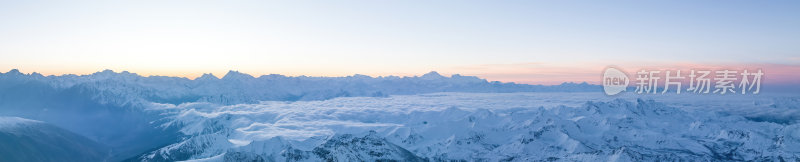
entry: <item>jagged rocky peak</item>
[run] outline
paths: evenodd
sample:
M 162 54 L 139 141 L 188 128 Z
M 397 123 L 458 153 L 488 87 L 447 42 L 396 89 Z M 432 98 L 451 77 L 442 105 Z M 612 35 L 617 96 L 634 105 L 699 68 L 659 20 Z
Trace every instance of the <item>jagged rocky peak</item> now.
M 257 78 L 262 79 L 275 79 L 284 78 L 288 78 L 287 76 L 279 74 L 270 74 L 268 75 L 262 75 Z
M 248 79 L 253 79 L 254 77 L 248 74 L 242 73 L 238 71 L 232 70 L 231 70 L 221 79 L 227 80 L 231 80 Z
M 93 75 L 97 75 L 108 74 L 115 74 L 115 73 L 114 71 L 109 69 L 105 69 L 105 70 L 98 72 L 93 73 Z
M 18 70 L 18 69 L 12 69 L 4 74 L 9 75 L 25 75 Z
M 43 78 L 43 76 L 37 73 L 29 74 L 25 74 L 21 72 L 17 69 L 11 69 L 11 70 L 5 73 L 0 73 L 0 77 L 2 77 L 8 79 L 32 79 Z
M 119 73 L 120 75 L 129 76 L 140 76 L 136 73 L 134 73 L 127 71 L 123 71 Z
M 326 161 L 425 161 L 411 152 L 384 139 L 376 135 L 376 132 L 370 131 L 368 135 L 361 137 L 350 134 L 344 134 L 335 136 L 318 147 L 314 148 L 313 153 Z
M 220 79 L 211 73 L 205 73 L 201 76 L 196 78 L 195 80 L 217 80 Z
M 41 75 L 43 74 L 37 72 L 33 72 L 32 74 L 31 72 L 31 76 L 38 78 L 44 77 L 44 75 Z
M 358 78 L 367 79 L 371 79 L 372 77 L 367 75 L 359 74 L 355 74 L 351 76 L 349 76 L 347 77 L 354 78 Z
M 102 80 L 107 79 L 118 79 L 127 80 L 135 78 L 142 77 L 136 73 L 132 73 L 127 71 L 123 71 L 119 73 L 109 69 L 105 69 L 105 70 L 98 72 L 92 73 L 90 76 L 94 77 L 94 79 L 98 79 Z
M 105 69 L 105 70 L 98 72 L 93 73 L 90 75 L 96 77 L 101 78 L 109 78 L 117 74 L 117 73 L 112 70 L 109 69 Z
M 436 71 L 432 71 L 430 72 L 425 74 L 421 76 L 421 78 L 426 79 L 440 79 L 445 78 L 445 77 L 441 75 L 437 72 Z
M 460 80 L 466 82 L 488 82 L 484 79 L 482 79 L 478 77 L 474 76 L 465 76 L 458 74 L 454 74 L 450 77 L 455 80 Z

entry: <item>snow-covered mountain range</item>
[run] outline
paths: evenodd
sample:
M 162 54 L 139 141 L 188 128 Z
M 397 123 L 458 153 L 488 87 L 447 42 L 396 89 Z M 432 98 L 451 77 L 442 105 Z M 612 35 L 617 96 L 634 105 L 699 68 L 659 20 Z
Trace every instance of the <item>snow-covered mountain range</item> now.
M 456 75 L 446 77 L 434 72 L 414 77 L 372 77 L 360 75 L 345 77 L 291 77 L 273 74 L 256 77 L 233 71 L 220 78 L 208 74 L 195 79 L 156 76 L 144 77 L 133 73 L 106 71 L 85 75 L 44 76 L 37 73 L 24 74 L 14 70 L 0 74 L 0 115 L 22 117 L 49 123 L 107 147 L 103 159 L 111 161 L 344 161 L 444 161 L 456 160 L 477 161 L 644 161 L 665 160 L 710 161 L 800 161 L 800 95 L 794 93 L 728 96 L 710 95 L 633 95 L 604 96 L 597 85 L 568 83 L 552 86 L 491 82 L 476 77 Z
M 362 75 L 356 75 L 345 77 L 310 77 L 306 76 L 292 77 L 275 74 L 256 77 L 235 71 L 230 71 L 221 78 L 209 74 L 193 79 L 175 77 L 153 76 L 145 77 L 125 71 L 119 73 L 107 70 L 89 75 L 76 75 L 44 76 L 38 73 L 24 74 L 15 69 L 5 73 L 0 73 L 1 88 L 18 88 L 26 86 L 41 86 L 50 87 L 58 90 L 75 89 L 91 95 L 90 97 L 102 103 L 108 103 L 119 105 L 140 104 L 144 102 L 150 102 L 180 104 L 186 102 L 208 102 L 224 104 L 255 103 L 259 101 L 285 101 L 320 100 L 338 97 L 352 97 L 356 96 L 383 97 L 390 95 L 401 95 L 440 92 L 586 92 L 600 90 L 600 86 L 583 83 L 565 83 L 560 85 L 550 86 L 492 82 L 472 76 L 464 76 L 456 74 L 449 77 L 443 76 L 436 72 L 431 72 L 421 76 L 407 77 L 388 76 L 384 77 L 373 77 Z
M 143 110 L 158 104 L 178 104 L 196 102 L 205 102 L 223 105 L 230 105 L 263 101 L 290 101 L 321 100 L 339 97 L 367 96 L 374 97 L 386 97 L 392 95 L 429 93 L 434 92 L 523 92 L 546 91 L 591 91 L 600 87 L 595 85 L 570 83 L 554 86 L 547 86 L 492 82 L 469 76 L 453 75 L 449 77 L 442 76 L 435 72 L 413 77 L 372 77 L 361 75 L 342 77 L 292 77 L 274 74 L 256 77 L 234 71 L 229 72 L 221 78 L 209 74 L 193 79 L 174 77 L 154 76 L 144 77 L 134 73 L 107 70 L 88 75 L 76 75 L 46 76 L 36 73 L 25 74 L 15 69 L 5 73 L 0 73 L 0 114 L 8 116 L 16 116 L 44 121 L 77 133 L 99 142 L 110 146 L 113 150 L 116 160 L 124 159 L 178 140 L 176 128 L 157 128 L 162 117 L 159 112 Z
M 136 160 L 149 161 L 166 161 L 194 159 L 216 161 L 261 161 L 375 161 L 379 160 L 420 161 L 462 160 L 473 161 L 654 161 L 792 161 L 800 159 L 800 124 L 792 124 L 757 121 L 740 116 L 709 111 L 687 111 L 647 99 L 613 99 L 605 101 L 589 101 L 577 106 L 543 106 L 523 101 L 508 102 L 498 101 L 463 103 L 456 100 L 480 101 L 493 98 L 498 94 L 478 94 L 445 93 L 428 95 L 398 96 L 386 98 L 340 98 L 322 101 L 284 102 L 268 102 L 223 106 L 210 103 L 196 103 L 159 107 L 171 113 L 165 127 L 179 126 L 183 135 L 183 140 L 142 155 Z M 512 98 L 525 98 L 524 93 L 503 95 Z

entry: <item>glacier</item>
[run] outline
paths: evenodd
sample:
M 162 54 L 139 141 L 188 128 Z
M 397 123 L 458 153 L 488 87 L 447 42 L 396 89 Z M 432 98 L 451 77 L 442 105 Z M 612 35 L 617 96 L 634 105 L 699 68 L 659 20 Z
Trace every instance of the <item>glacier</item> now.
M 584 83 L 567 83 L 552 86 L 494 82 L 471 76 L 443 76 L 435 72 L 409 77 L 356 75 L 344 77 L 324 77 L 265 75 L 256 77 L 232 70 L 221 78 L 208 74 L 194 79 L 159 76 L 143 76 L 133 73 L 107 70 L 87 75 L 44 76 L 38 73 L 24 74 L 17 70 L 0 73 L 0 116 L 18 116 L 0 120 L 0 128 L 22 122 L 44 124 L 73 133 L 76 139 L 101 150 L 104 161 L 795 161 L 800 160 L 800 94 L 789 92 L 764 93 L 757 95 L 707 95 L 685 94 L 641 95 L 629 93 L 613 96 L 603 95 L 601 86 Z M 98 157 L 90 151 L 87 157 Z M 0 156 L 0 161 L 13 161 Z

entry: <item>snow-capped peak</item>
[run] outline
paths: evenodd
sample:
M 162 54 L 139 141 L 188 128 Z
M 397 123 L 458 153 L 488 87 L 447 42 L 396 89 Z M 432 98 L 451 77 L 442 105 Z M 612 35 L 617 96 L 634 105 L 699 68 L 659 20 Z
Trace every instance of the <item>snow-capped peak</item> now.
M 4 74 L 9 75 L 25 75 L 18 70 L 18 69 L 12 69 Z
M 211 73 L 205 73 L 201 76 L 196 78 L 195 80 L 217 80 L 220 79 Z
M 249 79 L 253 79 L 254 77 L 248 74 L 242 73 L 238 71 L 231 70 L 221 79 L 226 80 L 234 80 Z
M 426 79 L 440 79 L 445 78 L 445 77 L 441 75 L 437 72 L 436 71 L 432 71 L 430 72 L 425 74 L 421 76 L 421 78 Z
M 105 70 L 98 72 L 93 73 L 92 75 L 109 75 L 118 74 L 112 70 L 108 69 L 105 69 Z

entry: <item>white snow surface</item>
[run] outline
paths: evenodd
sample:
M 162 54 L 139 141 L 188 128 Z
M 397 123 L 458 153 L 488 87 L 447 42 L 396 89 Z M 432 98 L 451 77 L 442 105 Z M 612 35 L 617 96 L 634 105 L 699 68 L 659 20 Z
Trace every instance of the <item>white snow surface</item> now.
M 17 117 L 6 117 L 0 116 L 0 129 L 14 128 L 15 127 L 22 126 L 30 124 L 34 124 L 43 123 L 40 121 L 34 120 Z
M 748 96 L 691 96 L 681 95 L 654 97 L 630 95 L 611 97 L 590 93 L 435 93 L 419 95 L 404 95 L 385 97 L 349 97 L 320 101 L 277 102 L 271 101 L 252 104 L 222 105 L 204 102 L 188 103 L 178 105 L 154 104 L 151 111 L 163 111 L 169 116 L 164 127 L 178 126 L 186 137 L 181 142 L 170 145 L 142 156 L 142 161 L 186 155 L 189 159 L 218 161 L 233 158 L 251 160 L 255 159 L 313 161 L 330 159 L 345 160 L 409 159 L 401 153 L 404 148 L 419 159 L 434 160 L 457 160 L 522 161 L 545 160 L 585 161 L 700 160 L 798 160 L 800 156 L 800 124 L 796 123 L 797 98 L 778 95 Z M 745 117 L 752 112 L 763 112 L 754 116 Z M 335 156 L 325 158 L 327 152 L 333 152 Z M 373 145 L 364 145 L 362 141 L 372 141 Z M 363 144 L 346 143 L 360 140 Z

